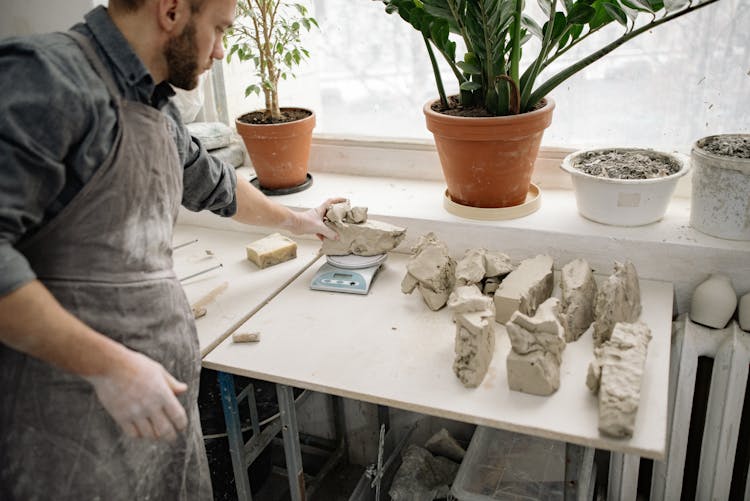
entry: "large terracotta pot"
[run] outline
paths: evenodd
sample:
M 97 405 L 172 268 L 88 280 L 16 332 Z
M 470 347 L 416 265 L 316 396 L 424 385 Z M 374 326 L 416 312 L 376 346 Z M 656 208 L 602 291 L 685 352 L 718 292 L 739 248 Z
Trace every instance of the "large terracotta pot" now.
M 432 100 L 423 107 L 428 130 L 432 131 L 440 159 L 450 198 L 457 203 L 473 207 L 494 208 L 515 206 L 523 203 L 529 190 L 533 168 L 544 131 L 551 123 L 554 100 L 547 98 L 540 109 L 519 115 L 496 117 L 458 117 L 441 114 L 432 110 Z
M 297 121 L 275 124 L 250 124 L 236 120 L 236 128 L 243 140 L 258 178 L 260 186 L 267 189 L 278 189 L 295 187 L 305 182 L 308 170 L 308 163 L 313 129 L 315 125 L 315 113 L 310 110 L 310 116 Z

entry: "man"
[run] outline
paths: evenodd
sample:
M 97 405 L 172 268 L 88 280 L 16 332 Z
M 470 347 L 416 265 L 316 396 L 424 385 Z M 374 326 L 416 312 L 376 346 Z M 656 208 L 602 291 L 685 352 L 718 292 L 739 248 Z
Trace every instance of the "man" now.
M 0 329 L 0 499 L 153 500 L 212 498 L 196 403 L 201 360 L 190 308 L 171 267 L 171 231 L 180 203 L 193 211 L 206 209 L 246 222 L 333 238 L 337 236 L 320 221 L 326 204 L 306 212 L 293 212 L 269 200 L 227 166 L 213 158 L 187 132 L 169 98 L 173 93 L 167 83 L 190 90 L 214 59 L 223 58 L 222 34 L 233 22 L 236 0 L 109 0 L 109 8 L 96 7 L 71 32 L 0 41 Z

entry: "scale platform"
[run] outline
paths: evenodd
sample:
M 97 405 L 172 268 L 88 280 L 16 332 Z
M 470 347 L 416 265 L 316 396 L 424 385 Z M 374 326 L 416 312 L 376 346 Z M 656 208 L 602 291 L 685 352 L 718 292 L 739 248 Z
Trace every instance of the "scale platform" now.
M 338 256 L 327 256 L 327 262 L 322 265 L 313 278 L 310 286 L 312 290 L 349 293 L 367 295 L 377 272 L 382 264 L 387 258 L 387 253 L 374 256 L 358 256 L 354 255 Z

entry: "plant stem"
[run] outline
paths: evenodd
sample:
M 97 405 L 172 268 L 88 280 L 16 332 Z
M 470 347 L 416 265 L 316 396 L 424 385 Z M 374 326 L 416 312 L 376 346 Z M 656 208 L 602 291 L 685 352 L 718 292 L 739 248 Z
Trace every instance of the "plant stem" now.
M 519 66 L 521 54 L 520 39 L 521 41 L 521 20 L 523 12 L 523 0 L 516 0 L 516 4 L 513 24 L 511 38 L 511 48 L 512 46 L 510 65 L 510 76 L 518 88 L 519 82 Z
M 538 56 L 534 62 L 528 78 L 521 90 L 521 110 L 526 111 L 530 102 L 533 104 L 535 102 L 530 100 L 531 91 L 538 75 L 541 70 L 541 66 L 545 56 L 548 52 L 554 29 L 554 25 L 557 0 L 552 0 L 550 8 L 550 14 L 546 32 L 544 33 L 544 37 L 540 48 Z
M 531 94 L 527 102 L 533 104 L 539 101 L 547 95 L 555 88 L 568 78 L 587 66 L 606 55 L 636 36 L 655 27 L 686 14 L 716 2 L 720 0 L 705 0 L 700 3 L 669 15 L 653 21 L 637 29 L 627 33 L 611 43 L 561 71 L 549 79 Z
M 439 71 L 438 64 L 431 46 L 429 40 L 423 34 L 423 39 L 426 45 L 432 67 L 435 78 L 438 91 L 442 107 L 448 109 L 448 102 L 446 97 L 444 88 L 441 76 Z

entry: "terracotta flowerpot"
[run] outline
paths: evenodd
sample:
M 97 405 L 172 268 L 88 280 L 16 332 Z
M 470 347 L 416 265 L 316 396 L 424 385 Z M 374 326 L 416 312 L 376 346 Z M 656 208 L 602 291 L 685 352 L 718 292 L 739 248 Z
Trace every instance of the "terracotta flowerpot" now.
M 236 128 L 243 140 L 258 178 L 259 183 L 263 188 L 270 189 L 290 188 L 300 185 L 306 180 L 312 135 L 315 124 L 315 113 L 310 111 L 311 115 L 303 119 L 290 122 L 274 124 L 250 124 L 236 120 Z
M 433 101 L 428 102 L 423 109 L 426 119 L 427 127 L 433 134 L 450 197 L 454 202 L 472 207 L 491 208 L 509 207 L 521 204 L 525 201 L 530 185 L 532 172 L 544 130 L 550 125 L 555 104 L 552 99 L 546 98 L 541 109 L 519 115 L 495 117 L 458 117 L 441 114 L 432 110 Z

